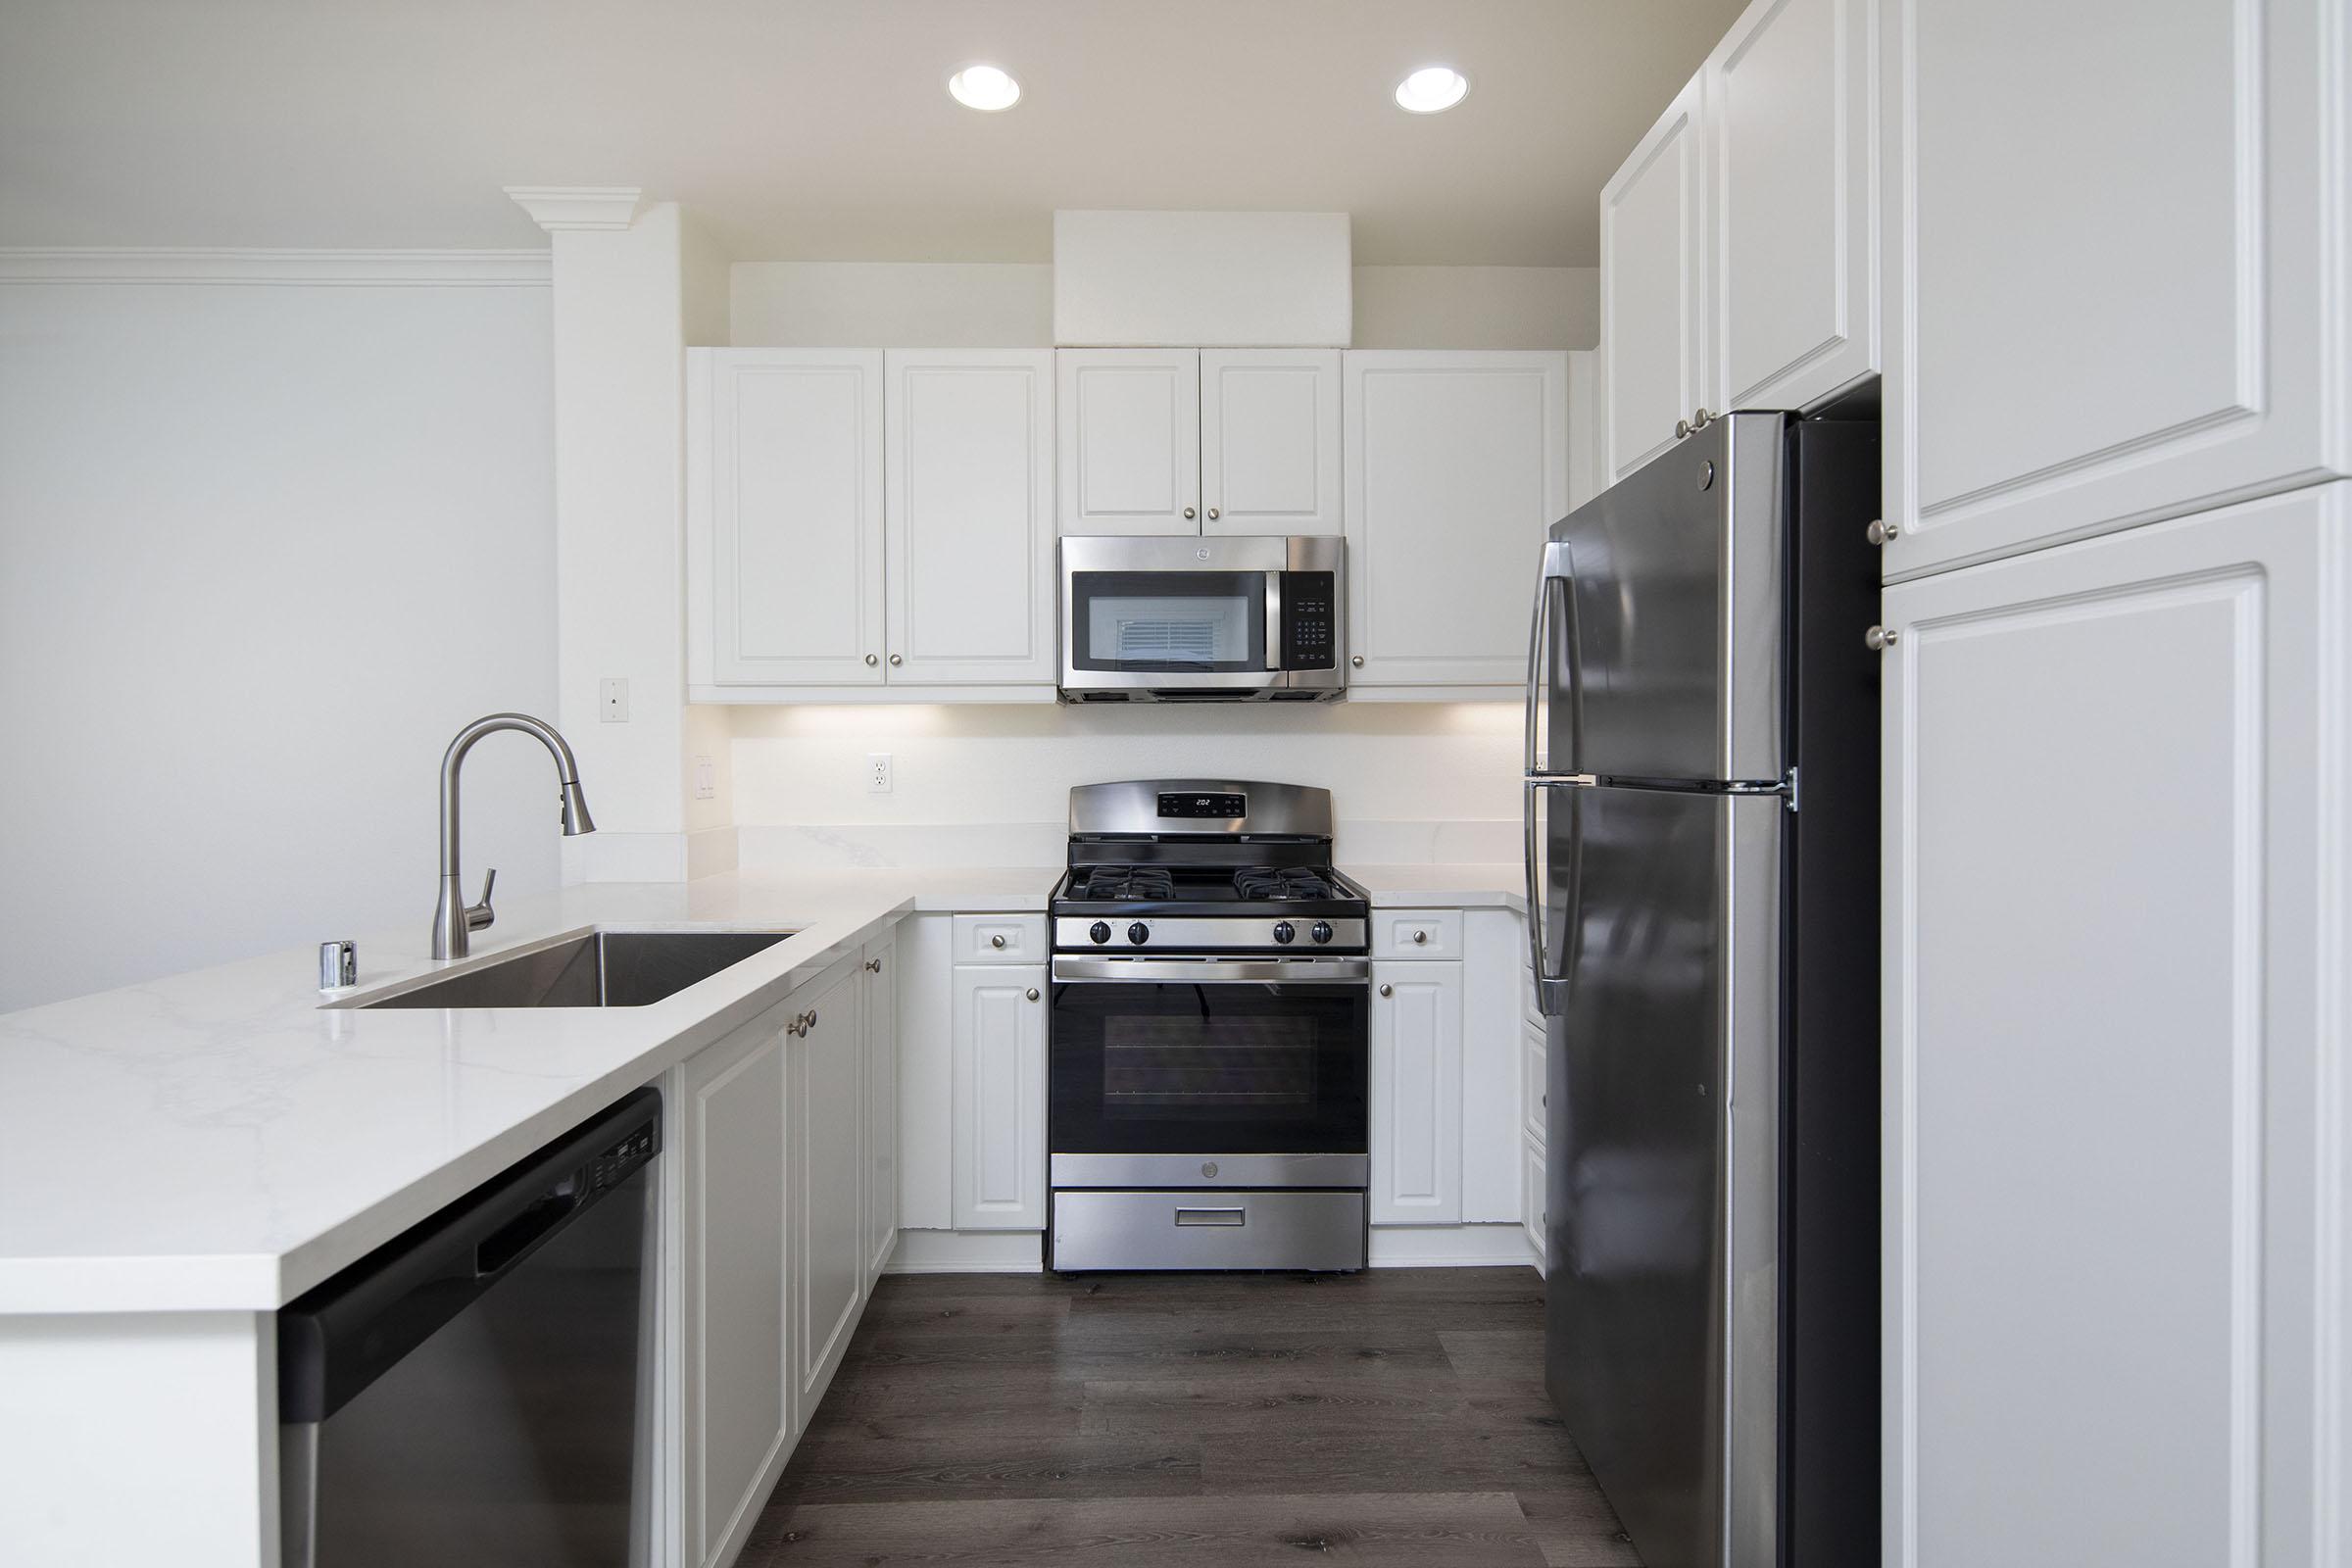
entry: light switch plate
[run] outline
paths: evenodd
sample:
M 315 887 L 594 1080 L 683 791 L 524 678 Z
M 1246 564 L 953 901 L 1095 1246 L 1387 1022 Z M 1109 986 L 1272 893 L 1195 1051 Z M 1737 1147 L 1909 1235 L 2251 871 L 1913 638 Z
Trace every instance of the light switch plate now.
M 694 799 L 709 800 L 715 798 L 715 760 L 708 756 L 697 756 L 694 760 Z

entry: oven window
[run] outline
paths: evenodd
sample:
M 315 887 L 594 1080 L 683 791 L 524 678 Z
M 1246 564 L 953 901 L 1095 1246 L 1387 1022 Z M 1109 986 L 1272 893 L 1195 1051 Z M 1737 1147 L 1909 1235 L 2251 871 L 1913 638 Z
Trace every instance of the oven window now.
M 1055 985 L 1051 1022 L 1049 1134 L 1054 1153 L 1362 1152 L 1368 1149 L 1368 1004 L 1364 986 L 1333 983 L 1258 985 L 1088 982 Z
M 1071 578 L 1073 640 L 1071 662 L 1080 669 L 1153 672 L 1254 672 L 1266 668 L 1264 572 L 1075 572 Z

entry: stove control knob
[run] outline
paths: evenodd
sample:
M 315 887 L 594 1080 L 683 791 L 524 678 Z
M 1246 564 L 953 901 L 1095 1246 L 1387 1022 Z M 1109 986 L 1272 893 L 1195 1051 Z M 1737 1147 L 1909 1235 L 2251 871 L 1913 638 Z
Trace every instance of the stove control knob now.
M 1326 921 L 1317 921 L 1312 927 L 1310 933 L 1311 940 L 1317 944 L 1328 944 L 1332 939 L 1334 934 L 1332 926 Z
M 1288 945 L 1294 941 L 1297 933 L 1292 923 L 1286 920 L 1277 922 L 1272 929 L 1273 940 L 1278 944 Z
M 1111 935 L 1111 928 L 1106 922 L 1098 920 L 1089 927 L 1090 939 L 1097 944 L 1107 943 Z
M 1148 941 L 1150 933 L 1148 926 L 1139 920 L 1127 928 L 1127 938 L 1131 944 L 1140 946 Z

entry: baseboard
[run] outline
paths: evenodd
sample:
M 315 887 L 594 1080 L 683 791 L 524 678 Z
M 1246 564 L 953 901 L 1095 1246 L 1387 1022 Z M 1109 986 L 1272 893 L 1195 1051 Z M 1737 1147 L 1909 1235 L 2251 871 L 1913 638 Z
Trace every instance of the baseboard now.
M 1371 1230 L 1370 1266 L 1375 1268 L 1536 1266 L 1523 1225 L 1511 1222 L 1444 1227 L 1375 1227 Z
M 1034 1273 L 1043 1272 L 1043 1241 L 1042 1232 L 963 1232 L 907 1229 L 901 1231 L 897 1248 L 884 1271 L 888 1274 L 975 1273 Z
M 1536 1261 L 1521 1224 L 1493 1223 L 1450 1227 L 1375 1227 L 1370 1231 L 1369 1265 L 1374 1268 L 1442 1267 L 1534 1267 Z M 895 1251 L 882 1272 L 889 1274 L 971 1273 L 1031 1273 L 1043 1271 L 1042 1236 L 1034 1232 L 961 1232 L 902 1229 Z

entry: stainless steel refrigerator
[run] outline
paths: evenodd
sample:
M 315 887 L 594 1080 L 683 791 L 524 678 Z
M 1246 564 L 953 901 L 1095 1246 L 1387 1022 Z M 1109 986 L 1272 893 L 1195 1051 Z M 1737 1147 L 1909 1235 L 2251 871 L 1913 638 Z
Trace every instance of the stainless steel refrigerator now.
M 1649 1568 L 1803 1568 L 1876 1561 L 1878 1474 L 1877 658 L 1864 643 L 1877 614 L 1878 423 L 1739 413 L 1704 426 L 1551 528 L 1531 634 L 1525 800 L 1532 959 L 1548 1037 L 1546 1385 L 1566 1424 Z

